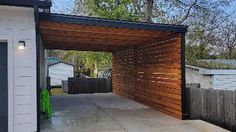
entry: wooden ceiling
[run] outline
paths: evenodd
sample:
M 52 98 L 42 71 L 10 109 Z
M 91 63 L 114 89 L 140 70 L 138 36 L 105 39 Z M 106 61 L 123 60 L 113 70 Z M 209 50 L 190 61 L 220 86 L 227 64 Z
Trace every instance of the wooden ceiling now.
M 100 26 L 88 25 L 81 24 L 65 23 L 55 22 L 40 20 L 40 29 L 43 42 L 46 49 L 55 49 L 68 50 L 101 51 L 112 51 L 120 48 L 129 46 L 146 44 L 156 42 L 161 38 L 166 37 L 170 35 L 175 34 L 175 32 L 168 32 L 149 30 L 134 29 L 124 28 L 120 28 Z

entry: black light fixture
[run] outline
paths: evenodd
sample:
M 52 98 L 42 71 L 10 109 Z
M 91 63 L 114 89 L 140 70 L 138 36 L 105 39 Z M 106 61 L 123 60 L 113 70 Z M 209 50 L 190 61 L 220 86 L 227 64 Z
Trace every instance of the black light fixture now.
M 22 50 L 25 49 L 25 41 L 19 41 L 18 48 L 18 49 Z

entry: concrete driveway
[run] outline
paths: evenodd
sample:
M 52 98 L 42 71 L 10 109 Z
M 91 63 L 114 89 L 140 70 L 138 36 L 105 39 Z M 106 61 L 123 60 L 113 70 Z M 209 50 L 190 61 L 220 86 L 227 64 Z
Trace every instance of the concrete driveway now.
M 41 122 L 41 131 L 44 132 L 173 132 L 225 132 L 226 130 L 200 120 L 189 120 L 185 121 L 177 119 L 143 105 L 134 101 L 128 99 L 124 97 L 110 93 L 108 94 L 92 94 L 72 95 L 52 96 L 53 111 L 54 111 L 52 119 L 47 121 L 43 120 Z

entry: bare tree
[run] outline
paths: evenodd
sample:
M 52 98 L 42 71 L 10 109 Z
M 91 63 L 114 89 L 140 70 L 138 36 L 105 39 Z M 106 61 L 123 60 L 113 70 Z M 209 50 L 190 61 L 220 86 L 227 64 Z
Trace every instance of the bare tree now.
M 236 47 L 236 23 L 233 21 L 232 21 L 230 22 L 221 28 L 221 29 L 217 37 L 218 37 L 216 43 L 216 47 L 217 45 L 218 49 L 221 53 L 222 54 L 224 54 L 226 59 L 232 59 L 233 48 L 234 50 Z
M 150 23 L 154 21 L 152 21 L 153 10 L 154 0 L 146 0 L 146 21 Z
M 76 11 L 80 14 L 99 17 L 114 19 L 126 20 L 133 21 L 137 21 L 159 23 L 180 24 L 184 24 L 189 26 L 187 35 L 187 44 L 196 45 L 200 47 L 199 53 L 203 58 L 205 55 L 205 51 L 215 46 L 218 41 L 215 37 L 216 34 L 219 34 L 218 31 L 225 23 L 226 19 L 224 18 L 230 18 L 234 14 L 226 14 L 229 12 L 224 10 L 229 6 L 231 2 L 236 0 L 121 0 L 104 1 L 102 0 L 75 0 L 75 5 Z M 228 50 L 226 51 L 233 52 Z M 231 54 L 232 57 L 232 53 L 228 53 Z
M 188 18 L 191 13 L 192 8 L 196 5 L 198 0 L 195 0 L 194 2 L 189 5 L 185 5 L 187 4 L 184 5 L 188 6 L 187 12 L 186 13 L 183 18 L 178 21 L 177 24 L 181 24 Z M 183 4 L 185 3 L 181 3 Z

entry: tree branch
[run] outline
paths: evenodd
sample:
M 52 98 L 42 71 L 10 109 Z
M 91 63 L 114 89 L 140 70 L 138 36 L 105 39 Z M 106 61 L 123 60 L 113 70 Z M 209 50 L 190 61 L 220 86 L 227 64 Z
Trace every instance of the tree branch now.
M 182 24 L 188 17 L 192 8 L 194 7 L 194 4 L 195 6 L 198 0 L 195 0 L 193 4 L 190 5 L 189 10 L 188 8 L 186 15 L 182 18 L 183 19 L 176 23 L 178 24 Z

